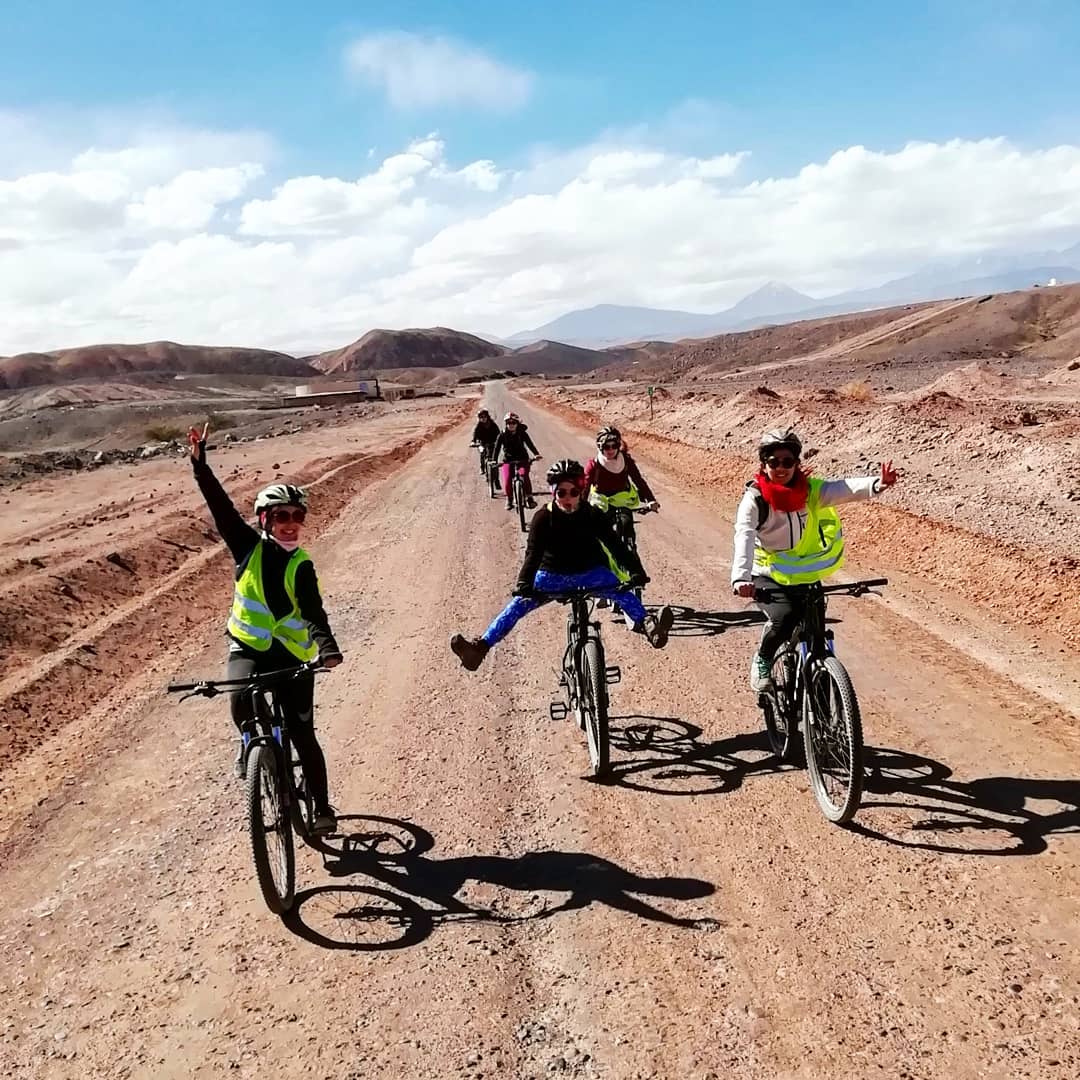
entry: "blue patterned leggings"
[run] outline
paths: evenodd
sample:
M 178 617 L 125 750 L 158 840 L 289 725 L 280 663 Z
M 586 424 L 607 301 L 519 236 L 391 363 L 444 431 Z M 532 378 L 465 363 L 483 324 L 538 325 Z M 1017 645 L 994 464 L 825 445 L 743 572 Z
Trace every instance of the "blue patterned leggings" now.
M 593 590 L 616 603 L 636 624 L 646 617 L 646 610 L 636 595 L 632 591 L 620 592 L 620 583 L 614 572 L 607 567 L 598 567 L 587 572 L 575 574 L 559 574 L 541 570 L 535 575 L 534 588 L 539 592 L 561 592 L 583 588 Z M 513 597 L 484 633 L 481 638 L 490 648 L 505 638 L 521 618 L 549 601 L 542 598 Z

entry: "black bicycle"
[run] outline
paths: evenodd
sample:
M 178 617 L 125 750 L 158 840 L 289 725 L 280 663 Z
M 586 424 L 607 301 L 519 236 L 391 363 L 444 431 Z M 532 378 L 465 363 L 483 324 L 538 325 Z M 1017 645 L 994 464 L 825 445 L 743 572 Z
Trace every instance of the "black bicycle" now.
M 826 625 L 827 593 L 860 596 L 889 583 L 885 578 L 825 586 L 819 582 L 780 589 L 757 589 L 754 597 L 765 602 L 794 595 L 805 603 L 803 615 L 790 640 L 781 647 L 771 663 L 771 689 L 759 695 L 758 703 L 763 713 L 770 746 L 777 757 L 787 764 L 799 764 L 799 726 L 802 722 L 801 745 L 815 798 L 827 819 L 840 825 L 850 821 L 860 806 L 864 773 L 864 743 L 859 705 L 850 676 L 834 652 L 834 634 Z
M 474 443 L 469 444 L 479 450 L 479 467 L 481 475 L 486 479 L 491 497 L 495 498 L 499 489 L 498 466 L 490 455 L 491 447 L 486 444 Z
M 254 720 L 252 727 L 242 732 L 242 759 L 252 855 L 260 890 L 269 909 L 279 915 L 290 911 L 295 898 L 295 858 L 293 831 L 306 843 L 313 843 L 314 802 L 288 735 L 284 713 L 274 688 L 285 681 L 321 670 L 321 662 L 315 661 L 292 668 L 259 674 L 247 679 L 207 680 L 195 683 L 172 683 L 166 689 L 171 693 L 183 693 L 182 701 L 195 696 L 210 698 L 227 693 L 245 693 L 251 696 Z
M 648 514 L 657 512 L 655 508 L 648 504 L 633 508 L 617 507 L 613 509 L 614 516 L 612 525 L 616 534 L 632 552 L 637 552 L 637 541 L 635 521 L 635 515 L 643 516 Z M 643 599 L 643 590 L 640 586 L 632 590 L 639 600 Z M 633 624 L 629 616 L 623 616 L 628 626 Z
M 511 467 L 511 482 L 509 495 L 514 506 L 518 512 L 520 527 L 522 532 L 527 532 L 527 524 L 525 515 L 526 509 L 525 478 L 529 466 L 535 461 L 539 460 L 539 456 L 522 461 L 503 462 Z
M 598 777 L 607 773 L 610 767 L 610 744 L 607 687 L 622 680 L 619 666 L 606 666 L 599 621 L 592 621 L 593 603 L 597 594 L 586 588 L 562 593 L 542 593 L 541 597 L 570 605 L 567 622 L 567 643 L 562 660 L 559 686 L 564 700 L 550 704 L 549 711 L 553 720 L 564 720 L 572 710 L 586 737 L 593 774 Z

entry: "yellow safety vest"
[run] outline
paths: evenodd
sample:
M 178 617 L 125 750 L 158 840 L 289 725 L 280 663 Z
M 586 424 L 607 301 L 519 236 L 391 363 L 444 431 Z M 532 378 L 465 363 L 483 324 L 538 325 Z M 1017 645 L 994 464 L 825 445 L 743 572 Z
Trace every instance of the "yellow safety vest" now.
M 806 511 L 807 517 L 801 539 L 794 548 L 778 551 L 767 550 L 757 543 L 754 554 L 753 574 L 769 577 L 780 585 L 806 584 L 822 580 L 839 570 L 844 564 L 844 541 L 840 517 L 834 508 L 820 506 L 821 478 L 810 477 Z
M 298 549 L 292 553 L 285 570 L 284 583 L 286 593 L 292 605 L 292 611 L 282 619 L 276 619 L 266 603 L 262 572 L 263 543 L 259 542 L 253 551 L 241 575 L 235 584 L 233 604 L 227 625 L 229 635 L 242 644 L 260 652 L 269 650 L 274 641 L 284 645 L 292 655 L 304 663 L 318 658 L 318 648 L 312 639 L 308 624 L 301 619 L 295 591 L 296 574 L 300 565 L 311 561 L 310 555 L 303 549 Z
M 630 480 L 630 489 L 618 492 L 611 496 L 606 496 L 600 493 L 595 486 L 591 486 L 588 499 L 589 503 L 606 512 L 611 508 L 634 509 L 641 505 L 639 493 L 634 482 Z

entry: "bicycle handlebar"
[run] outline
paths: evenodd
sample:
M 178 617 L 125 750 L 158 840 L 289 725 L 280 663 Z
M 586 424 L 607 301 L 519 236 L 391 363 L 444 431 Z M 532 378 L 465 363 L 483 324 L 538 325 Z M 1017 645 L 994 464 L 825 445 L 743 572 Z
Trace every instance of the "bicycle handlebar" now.
M 227 693 L 237 693 L 247 689 L 254 689 L 268 686 L 307 674 L 324 670 L 321 659 L 302 664 L 296 667 L 256 674 L 251 677 L 240 679 L 204 680 L 194 683 L 169 683 L 166 688 L 166 693 L 183 693 L 182 701 L 193 696 L 202 696 L 210 698 Z
M 873 589 L 888 585 L 888 579 L 878 578 L 846 583 L 841 583 L 829 585 L 820 585 L 816 583 L 772 588 L 755 588 L 754 599 L 768 602 L 773 599 L 782 598 L 794 591 L 804 591 L 812 588 L 816 585 L 822 593 L 846 593 L 854 597 L 859 597 L 868 593 Z

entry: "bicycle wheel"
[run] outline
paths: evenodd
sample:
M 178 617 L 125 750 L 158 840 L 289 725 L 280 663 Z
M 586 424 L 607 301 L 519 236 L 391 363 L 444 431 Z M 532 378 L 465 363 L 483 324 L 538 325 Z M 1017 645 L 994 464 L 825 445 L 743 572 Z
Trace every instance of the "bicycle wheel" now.
M 247 798 L 251 847 L 258 882 L 264 899 L 269 909 L 276 914 L 283 914 L 292 907 L 295 894 L 295 856 L 283 778 L 280 774 L 279 759 L 273 747 L 261 743 L 253 748 L 248 757 L 247 780 Z
M 513 482 L 514 500 L 517 507 L 521 531 L 526 533 L 527 527 L 525 512 L 525 486 L 523 481 L 518 475 Z
M 759 705 L 762 710 L 771 750 L 780 761 L 786 764 L 800 764 L 801 745 L 798 735 L 797 714 L 795 704 L 795 691 L 797 663 L 794 651 L 790 645 L 784 645 L 778 651 L 773 661 L 771 671 L 773 690 L 759 695 Z
M 590 759 L 594 775 L 601 776 L 608 771 L 610 764 L 610 749 L 606 681 L 603 653 L 599 641 L 589 640 L 584 644 L 582 660 L 584 667 L 586 730 Z
M 498 467 L 497 463 L 489 462 L 488 467 L 488 480 L 490 496 L 493 499 L 498 497 Z
M 849 822 L 859 807 L 862 792 L 864 751 L 861 721 L 857 699 L 849 675 L 836 657 L 832 656 L 808 666 L 807 684 L 804 690 L 804 744 L 811 785 L 821 810 L 830 821 L 840 824 Z

